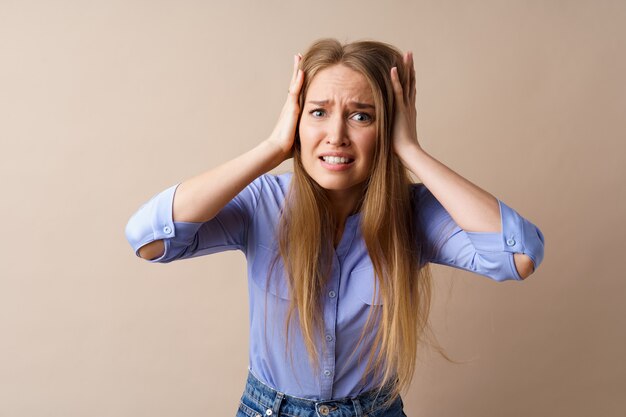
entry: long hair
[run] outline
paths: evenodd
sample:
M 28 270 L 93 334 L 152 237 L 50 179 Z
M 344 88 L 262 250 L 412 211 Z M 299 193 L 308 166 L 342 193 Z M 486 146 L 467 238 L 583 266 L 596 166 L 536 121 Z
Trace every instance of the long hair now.
M 392 386 L 386 405 L 390 405 L 411 382 L 414 374 L 418 344 L 432 338 L 437 351 L 451 361 L 441 348 L 430 328 L 428 318 L 431 302 L 432 280 L 423 245 L 423 231 L 419 229 L 411 197 L 411 181 L 406 169 L 393 151 L 391 131 L 395 108 L 393 87 L 389 73 L 393 66 L 397 66 L 399 78 L 403 79 L 403 64 L 401 51 L 386 43 L 366 40 L 343 44 L 333 38 L 324 38 L 314 42 L 303 56 L 300 66 L 305 76 L 299 99 L 301 114 L 309 85 L 318 72 L 333 65 L 341 64 L 362 74 L 368 81 L 374 97 L 377 138 L 371 171 L 364 188 L 364 193 L 356 210 L 361 212 L 360 226 L 365 244 L 372 263 L 382 302 L 381 306 L 372 306 L 357 347 L 366 334 L 371 333 L 376 320 L 380 319 L 374 343 L 371 347 L 364 379 L 373 368 L 375 377 L 383 379 L 380 388 Z M 278 252 L 271 267 L 275 266 L 278 256 L 282 257 L 291 299 L 285 322 L 285 343 L 288 347 L 290 321 L 296 314 L 314 373 L 318 376 L 321 367 L 317 360 L 319 353 L 317 345 L 320 340 L 325 351 L 322 299 L 330 273 L 334 237 L 338 223 L 324 189 L 311 178 L 303 167 L 299 131 L 296 130 L 293 158 L 294 171 L 281 214 L 277 231 Z

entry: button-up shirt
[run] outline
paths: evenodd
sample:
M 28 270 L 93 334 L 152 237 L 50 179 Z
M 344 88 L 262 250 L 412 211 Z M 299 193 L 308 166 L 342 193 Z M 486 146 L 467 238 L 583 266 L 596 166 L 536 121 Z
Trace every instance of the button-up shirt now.
M 290 299 L 286 278 L 273 276 L 266 292 L 269 265 L 277 249 L 276 231 L 282 205 L 293 173 L 263 174 L 248 185 L 211 220 L 204 222 L 173 221 L 172 209 L 174 196 L 180 182 L 156 194 L 131 216 L 125 230 L 126 237 L 138 257 L 139 247 L 162 238 L 165 249 L 163 255 L 147 262 L 163 263 L 206 255 L 227 250 L 241 250 L 247 258 L 250 324 L 249 369 L 267 385 L 289 395 L 316 400 L 328 400 L 354 396 L 379 386 L 381 382 L 369 376 L 362 385 L 358 382 L 365 371 L 369 350 L 374 346 L 374 331 L 366 335 L 360 344 L 356 346 L 366 322 L 368 311 L 383 303 L 373 296 L 376 287 L 373 269 L 360 229 L 360 213 L 348 216 L 341 239 L 334 251 L 332 270 L 323 301 L 324 340 L 319 340 L 321 371 L 316 378 L 308 361 L 308 354 L 296 320 L 292 321 L 290 331 L 291 353 L 285 348 L 284 323 Z M 513 259 L 513 253 L 523 253 L 531 258 L 536 270 L 542 261 L 544 252 L 544 237 L 539 228 L 498 199 L 501 218 L 501 232 L 472 232 L 461 229 L 430 191 L 421 182 L 411 186 L 416 218 L 424 232 L 425 261 L 470 271 L 496 281 L 521 280 Z M 280 259 L 272 274 L 282 274 L 283 263 Z M 322 342 L 327 344 L 326 354 L 322 354 Z

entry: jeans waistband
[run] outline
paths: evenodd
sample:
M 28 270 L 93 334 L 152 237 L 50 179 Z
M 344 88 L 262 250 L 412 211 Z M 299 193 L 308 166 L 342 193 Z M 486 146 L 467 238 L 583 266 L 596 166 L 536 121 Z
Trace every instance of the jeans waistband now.
M 331 400 L 311 400 L 285 394 L 265 384 L 248 367 L 248 375 L 244 392 L 241 401 L 248 414 L 252 417 L 259 417 L 278 416 L 280 411 L 286 415 L 299 416 L 309 416 L 336 417 L 349 415 L 364 416 L 381 408 L 383 402 L 389 398 L 389 391 L 391 383 L 381 390 L 375 389 L 362 393 L 357 396 Z M 396 402 L 402 401 L 398 398 Z

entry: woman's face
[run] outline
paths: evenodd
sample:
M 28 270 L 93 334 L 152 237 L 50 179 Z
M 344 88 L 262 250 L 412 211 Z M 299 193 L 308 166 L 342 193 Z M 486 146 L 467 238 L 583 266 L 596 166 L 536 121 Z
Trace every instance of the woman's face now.
M 299 126 L 302 162 L 305 170 L 320 186 L 327 190 L 340 193 L 331 193 L 345 198 L 358 196 L 362 191 L 363 183 L 369 176 L 376 144 L 376 130 L 374 100 L 370 86 L 363 75 L 343 65 L 339 64 L 320 71 L 314 77 L 309 85 Z

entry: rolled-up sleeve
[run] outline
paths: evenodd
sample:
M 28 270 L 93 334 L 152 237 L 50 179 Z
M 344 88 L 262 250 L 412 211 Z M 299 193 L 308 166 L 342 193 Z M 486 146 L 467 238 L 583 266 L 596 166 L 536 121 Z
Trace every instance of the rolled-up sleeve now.
M 515 280 L 523 280 L 516 269 L 513 253 L 523 253 L 530 257 L 536 270 L 542 262 L 544 254 L 544 236 L 539 228 L 512 208 L 498 199 L 501 221 L 501 232 L 474 232 L 466 231 L 459 227 L 443 206 L 423 184 L 415 184 L 419 225 L 422 229 L 426 252 L 427 261 L 470 271 L 490 278 L 496 281 Z
M 262 185 L 262 178 L 258 177 L 234 198 L 211 220 L 204 222 L 173 222 L 173 203 L 176 191 L 180 183 L 174 185 L 153 196 L 132 215 L 127 223 L 125 230 L 126 237 L 136 255 L 139 256 L 139 249 L 143 246 L 156 240 L 162 239 L 164 243 L 164 253 L 160 257 L 146 261 L 154 263 L 166 263 L 176 260 L 185 259 L 228 250 L 244 250 L 248 227 L 257 205 Z

